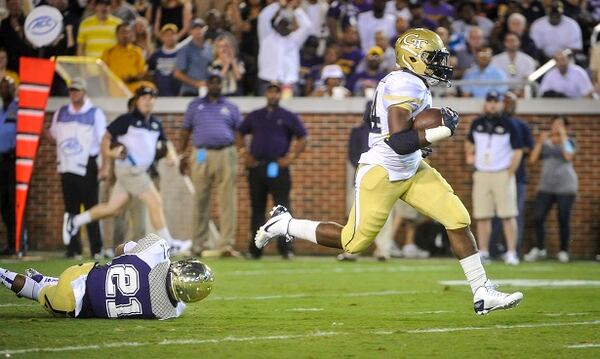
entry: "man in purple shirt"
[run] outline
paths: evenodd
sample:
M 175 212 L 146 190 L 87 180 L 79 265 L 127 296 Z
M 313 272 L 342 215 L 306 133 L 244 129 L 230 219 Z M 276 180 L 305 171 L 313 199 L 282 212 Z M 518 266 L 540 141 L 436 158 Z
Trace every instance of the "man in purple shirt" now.
M 286 208 L 290 208 L 290 200 L 291 180 L 289 167 L 300 155 L 305 148 L 307 132 L 300 118 L 295 114 L 278 106 L 281 98 L 281 88 L 277 85 L 270 85 L 266 91 L 267 106 L 249 113 L 240 126 L 236 141 L 248 171 L 248 179 L 252 211 L 251 220 L 251 239 L 265 219 L 265 214 L 268 194 L 271 193 L 274 203 L 285 203 Z M 288 259 L 292 253 L 292 245 L 282 236 L 278 241 L 278 249 L 284 259 Z M 262 254 L 262 249 L 258 249 L 255 245 L 254 240 L 249 240 L 249 254 L 251 258 L 258 259 Z M 247 151 L 244 139 L 245 135 L 251 135 L 250 147 Z M 291 147 L 291 142 L 295 138 L 295 142 Z
M 222 97 L 222 79 L 219 74 L 211 74 L 207 81 L 208 93 L 206 97 L 194 99 L 189 105 L 184 115 L 183 127 L 180 136 L 178 153 L 184 153 L 191 135 L 194 148 L 191 159 L 184 157 L 181 162 L 181 174 L 187 174 L 191 163 L 191 175 L 195 190 L 193 212 L 194 223 L 193 238 L 193 252 L 198 253 L 208 249 L 215 249 L 223 256 L 240 256 L 232 247 L 235 239 L 237 218 L 236 197 L 237 154 L 234 145 L 235 133 L 241 121 L 241 117 L 237 106 Z M 221 235 L 217 244 L 217 248 L 208 248 L 210 200 L 211 192 L 214 187 L 218 187 L 218 195 L 220 227 Z

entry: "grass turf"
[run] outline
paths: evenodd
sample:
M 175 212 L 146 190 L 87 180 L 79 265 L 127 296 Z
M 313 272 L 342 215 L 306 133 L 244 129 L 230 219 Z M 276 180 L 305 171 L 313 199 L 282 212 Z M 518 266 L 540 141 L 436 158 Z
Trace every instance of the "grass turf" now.
M 204 301 L 188 306 L 182 318 L 166 321 L 89 319 L 85 320 L 52 318 L 37 304 L 17 297 L 7 289 L 0 289 L 0 357 L 121 358 L 187 357 L 220 358 L 409 358 L 420 357 L 453 358 L 562 357 L 567 358 L 600 357 L 600 286 L 574 287 L 501 287 L 507 291 L 521 290 L 526 298 L 516 310 L 494 312 L 484 317 L 475 316 L 472 307 L 472 296 L 468 286 L 447 286 L 440 284 L 441 280 L 460 280 L 464 278 L 459 263 L 450 259 L 374 261 L 366 258 L 354 263 L 340 263 L 331 258 L 302 257 L 286 262 L 273 257 L 258 261 L 206 259 L 215 273 L 216 281 L 213 293 Z M 600 264 L 591 262 L 576 262 L 566 265 L 552 261 L 509 267 L 496 262 L 486 267 L 491 279 L 600 279 Z M 57 275 L 74 261 L 51 260 L 42 262 L 0 262 L 0 267 L 21 272 L 31 266 L 49 275 Z M 568 347 L 583 344 L 590 346 L 581 348 Z

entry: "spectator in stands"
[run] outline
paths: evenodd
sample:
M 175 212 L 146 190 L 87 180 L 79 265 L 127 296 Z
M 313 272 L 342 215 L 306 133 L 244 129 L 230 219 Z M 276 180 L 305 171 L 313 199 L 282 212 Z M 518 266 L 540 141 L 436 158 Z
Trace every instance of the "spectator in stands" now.
M 125 23 L 132 25 L 134 21 L 135 21 L 137 17 L 137 13 L 135 9 L 132 5 L 127 2 L 123 0 L 111 0 L 110 12 L 114 16 L 120 19 Z
M 301 79 L 300 84 L 304 85 L 304 80 L 310 72 L 313 67 L 322 64 L 324 60 L 318 53 L 320 44 L 320 40 L 315 36 L 312 35 L 307 38 L 300 51 L 300 77 Z
M 268 194 L 270 193 L 274 202 L 282 205 L 291 210 L 290 203 L 290 192 L 292 183 L 290 168 L 305 149 L 307 132 L 305 127 L 299 116 L 279 106 L 282 94 L 281 88 L 276 85 L 270 85 L 266 92 L 267 105 L 248 114 L 240 126 L 236 141 L 239 149 L 243 156 L 243 161 L 247 169 L 249 191 L 252 210 L 249 247 L 250 258 L 259 259 L 263 250 L 256 247 L 253 238 L 255 233 L 265 220 L 265 216 Z M 284 259 L 288 259 L 293 253 L 292 243 L 282 237 L 278 241 L 279 252 Z M 252 136 L 248 150 L 243 139 L 248 135 Z
M 174 24 L 178 27 L 179 31 L 177 35 L 177 40 L 180 41 L 191 31 L 192 23 L 192 6 L 189 0 L 161 0 L 154 19 L 154 35 L 158 37 L 163 26 L 167 24 Z
M 241 16 L 239 0 L 234 1 L 229 1 L 226 6 L 222 16 L 223 26 L 224 30 L 231 33 L 238 42 L 241 38 L 242 28 L 242 20 Z
M 205 40 L 210 43 L 213 44 L 217 37 L 221 36 L 225 32 L 223 28 L 223 20 L 222 15 L 217 9 L 212 9 L 208 11 L 204 17 L 206 23 L 205 34 Z
M 492 51 L 490 47 L 485 46 L 478 50 L 475 64 L 464 73 L 463 80 L 467 80 L 479 82 L 493 81 L 500 82 L 508 80 L 506 74 L 499 68 L 491 63 L 492 55 Z M 499 84 L 469 84 L 461 87 L 463 96 L 468 97 L 485 98 L 486 94 L 492 91 L 503 93 L 507 91 L 507 85 Z
M 408 20 L 407 20 L 402 17 L 398 16 L 396 19 L 396 31 L 397 37 L 391 37 L 390 40 L 390 46 L 395 47 L 395 43 L 398 37 L 410 28 L 410 24 Z
M 191 27 L 191 34 L 192 40 L 186 45 L 181 48 L 177 53 L 174 77 L 182 83 L 181 92 L 182 96 L 198 96 L 200 89 L 206 89 L 206 80 L 208 76 L 208 67 L 213 58 L 212 45 L 205 43 L 204 36 L 204 30 L 205 24 L 202 19 L 197 18 L 193 20 Z
M 17 87 L 19 84 L 19 76 L 17 72 L 9 70 L 7 67 L 8 61 L 8 57 L 6 49 L 0 48 L 0 79 L 4 79 L 5 77 L 9 77 Z
M 16 187 L 16 155 L 15 151 L 16 143 L 16 127 L 18 106 L 16 96 L 15 98 L 16 85 L 12 78 L 5 76 L 0 79 L 0 172 L 0 214 L 6 228 L 6 240 L 5 247 L 0 249 L 0 255 L 10 255 L 15 254 L 16 219 L 15 215 Z
M 539 51 L 535 44 L 529 35 L 527 31 L 527 22 L 526 17 L 519 13 L 513 13 L 508 17 L 507 22 L 507 33 L 512 33 L 518 36 L 521 44 L 521 50 L 536 60 L 539 56 Z
M 521 0 L 520 5 L 523 10 L 522 13 L 526 18 L 528 23 L 532 23 L 536 20 L 542 17 L 546 14 L 543 2 L 539 0 Z
M 152 35 L 150 31 L 149 21 L 142 17 L 137 17 L 132 25 L 133 39 L 132 43 L 141 49 L 144 59 L 147 59 L 154 51 L 154 47 L 152 39 Z
M 234 39 L 229 35 L 224 34 L 217 38 L 214 44 L 214 58 L 209 67 L 209 71 L 219 73 L 222 79 L 222 95 L 227 96 L 241 95 L 240 86 L 240 81 L 245 71 L 244 64 L 238 58 L 233 43 Z
M 339 65 L 328 65 L 323 67 L 321 78 L 322 85 L 316 88 L 311 95 L 317 97 L 328 97 L 336 99 L 342 99 L 351 96 L 351 92 L 343 86 L 345 79 L 342 69 Z
M 302 0 L 301 5 L 310 20 L 312 24 L 309 34 L 318 38 L 326 37 L 328 33 L 328 29 L 326 25 L 327 12 L 329 8 L 329 4 L 327 0 Z
M 390 45 L 390 39 L 381 31 L 377 31 L 375 35 L 375 45 L 381 48 L 384 52 L 383 60 L 380 66 L 380 71 L 387 74 L 389 72 L 395 70 L 396 64 L 395 47 Z
M 395 17 L 384 12 L 385 8 L 386 0 L 374 0 L 372 10 L 360 13 L 358 16 L 357 27 L 359 33 L 362 50 L 365 52 L 375 45 L 375 33 L 378 31 L 383 31 L 388 38 L 396 36 L 395 29 Z
M 177 50 L 177 36 L 178 30 L 176 25 L 172 24 L 166 24 L 161 30 L 161 35 L 160 39 L 163 45 L 160 49 L 156 50 L 150 57 L 148 61 L 148 65 L 149 75 L 153 77 L 154 82 L 157 87 L 159 96 L 178 96 L 180 92 L 181 83 L 174 77 L 174 73 L 176 64 Z
M 570 62 L 569 57 L 562 51 L 558 51 L 554 58 L 557 66 L 544 75 L 538 92 L 544 97 L 567 97 L 571 98 L 592 97 L 594 89 L 591 81 L 586 71 L 578 65 Z
M 384 54 L 383 50 L 377 46 L 373 46 L 367 53 L 366 58 L 366 67 L 364 71 L 357 72 L 347 81 L 346 86 L 355 96 L 365 96 L 369 98 L 372 91 L 376 88 L 378 83 L 386 74 L 379 70 Z
M 26 40 L 24 31 L 25 17 L 21 4 L 21 0 L 6 0 L 6 6 L 8 10 L 8 17 L 4 18 L 0 23 L 0 47 L 6 50 L 8 57 L 8 69 L 15 71 L 19 71 L 19 58 L 22 56 L 35 56 L 36 53 L 28 41 Z
M 258 74 L 257 62 L 259 47 L 257 28 L 258 24 L 258 16 L 262 8 L 262 0 L 248 0 L 240 5 L 241 7 L 240 13 L 241 19 L 241 36 L 239 44 L 240 58 L 245 64 L 246 72 L 242 79 L 244 95 L 256 92 L 257 72 Z
M 116 36 L 116 28 L 122 21 L 109 13 L 110 0 L 96 0 L 95 5 L 95 11 L 94 15 L 84 19 L 81 23 L 79 27 L 77 39 L 77 52 L 78 56 L 101 57 L 105 50 L 115 45 L 117 41 Z
M 130 24 L 122 23 L 117 26 L 116 30 L 117 44 L 104 51 L 102 55 L 102 59 L 115 75 L 121 79 L 126 85 L 133 93 L 140 85 L 140 81 L 144 79 L 146 75 L 146 63 L 140 48 L 132 44 L 132 34 Z
M 192 0 L 193 6 L 195 12 L 195 16 L 202 18 L 206 15 L 209 10 L 215 9 L 222 13 L 224 12 L 227 5 L 229 1 L 219 0 Z
M 237 219 L 237 204 L 236 181 L 238 157 L 234 144 L 236 132 L 241 122 L 241 117 L 238 107 L 221 96 L 222 80 L 219 74 L 212 73 L 207 80 L 208 92 L 206 97 L 199 97 L 190 102 L 184 115 L 184 120 L 179 142 L 179 153 L 185 153 L 190 136 L 192 137 L 193 153 L 191 160 L 186 156 L 181 161 L 181 174 L 186 174 L 191 164 L 191 176 L 196 192 L 194 197 L 193 214 L 194 221 L 193 238 L 193 251 L 198 254 L 208 249 L 209 229 L 209 223 L 211 203 L 211 193 L 213 189 L 218 188 L 219 226 L 221 236 L 216 249 L 221 256 L 240 256 L 232 247 L 235 240 Z
M 430 0 L 424 3 L 424 12 L 426 17 L 430 20 L 434 22 L 439 23 L 441 19 L 448 18 L 454 18 L 454 10 L 453 6 L 448 4 L 446 0 Z
M 330 43 L 325 50 L 324 58 L 323 59 L 323 63 L 312 66 L 304 78 L 303 90 L 303 94 L 307 96 L 311 94 L 314 91 L 315 87 L 319 87 L 323 85 L 321 79 L 322 70 L 325 66 L 330 65 L 339 64 L 341 62 L 340 57 L 340 51 L 339 46 L 335 43 Z
M 53 56 L 71 56 L 76 54 L 76 32 L 80 22 L 80 18 L 77 13 L 73 11 L 67 0 L 49 0 L 47 4 L 54 7 L 60 11 L 63 17 L 63 29 L 58 39 L 51 44 L 44 48 L 44 57 L 49 58 Z
M 462 78 L 465 71 L 472 66 L 475 62 L 477 51 L 485 45 L 485 39 L 483 33 L 479 27 L 473 26 L 468 31 L 468 35 L 466 44 L 465 48 L 456 52 L 456 56 L 457 62 L 456 66 L 454 70 L 454 78 L 458 79 Z
M 385 9 L 385 12 L 395 17 L 396 18 L 400 18 L 404 19 L 408 23 L 412 17 L 410 9 L 408 5 L 409 0 L 392 0 L 387 2 Z M 401 34 L 399 31 L 397 34 Z
M 473 176 L 473 216 L 477 221 L 478 245 L 483 262 L 489 261 L 489 242 L 491 230 L 491 219 L 496 216 L 502 219 L 504 232 L 508 250 L 505 257 L 505 264 L 515 265 L 520 264 L 516 252 L 516 242 L 517 228 L 516 217 L 518 213 L 515 173 L 522 158 L 522 146 L 521 138 L 513 122 L 501 112 L 500 95 L 496 92 L 489 92 L 484 107 L 485 114 L 474 120 L 470 129 L 465 146 L 466 163 L 475 166 L 475 172 Z
M 355 26 L 357 22 L 357 17 L 360 11 L 358 7 L 354 4 L 352 0 L 339 0 L 331 2 L 327 15 L 327 19 L 326 21 L 330 36 L 335 41 L 339 41 L 342 33 L 349 26 Z
M 143 17 L 147 19 L 147 20 L 151 19 L 153 14 L 151 0 L 133 0 L 133 6 L 137 13 L 139 17 Z
M 484 38 L 488 38 L 493 28 L 493 22 L 485 16 L 477 15 L 474 2 L 467 0 L 462 0 L 456 7 L 456 14 L 458 18 L 452 22 L 451 29 L 453 34 L 466 39 L 469 28 L 476 26 L 481 29 Z
M 507 76 L 508 80 L 522 81 L 527 79 L 528 76 L 535 71 L 537 65 L 535 60 L 528 55 L 520 51 L 520 41 L 517 35 L 510 33 L 506 33 L 504 40 L 504 47 L 505 51 L 497 55 L 493 56 L 491 64 L 503 71 Z M 523 85 L 511 85 L 511 88 L 516 90 L 518 93 L 522 93 Z
M 422 2 L 413 2 L 410 4 L 411 18 L 409 23 L 411 28 L 416 28 L 421 27 L 433 30 L 438 26 L 437 22 L 433 21 L 427 17 L 426 17 Z
M 541 158 L 543 162 L 535 205 L 534 221 L 537 243 L 525 257 L 526 262 L 545 258 L 547 254 L 545 247 L 545 220 L 555 202 L 558 208 L 557 215 L 559 225 L 560 241 L 560 251 L 558 255 L 559 261 L 565 263 L 569 261 L 570 223 L 570 218 L 578 187 L 578 179 L 572 162 L 576 152 L 576 146 L 574 140 L 567 134 L 568 119 L 562 116 L 558 116 L 552 119 L 552 126 L 550 131 L 544 131 L 540 132 L 537 143 L 530 156 L 530 163 L 535 163 Z
M 361 62 L 364 56 L 364 54 L 359 45 L 360 41 L 356 27 L 352 25 L 348 25 L 344 30 L 341 43 L 340 52 L 340 59 L 338 63 L 342 68 L 346 77 L 349 78 L 354 75 L 357 67 Z
M 590 68 L 592 75 L 592 82 L 595 88 L 596 92 L 600 94 L 600 42 L 592 45 L 590 49 Z M 1 74 L 1 65 L 0 66 L 0 76 Z M 1 64 L 1 59 L 0 63 Z
M 171 247 L 171 254 L 189 251 L 192 242 L 173 239 L 167 226 L 162 203 L 160 196 L 147 172 L 155 157 L 158 141 L 167 142 L 160 120 L 152 112 L 155 102 L 156 90 L 147 86 L 142 86 L 136 91 L 135 110 L 122 115 L 118 117 L 108 125 L 106 133 L 103 138 L 101 147 L 103 156 L 110 159 L 115 159 L 115 167 L 116 183 L 108 201 L 94 206 L 89 210 L 75 216 L 69 213 L 65 213 L 63 225 L 63 240 L 68 243 L 78 232 L 80 227 L 103 218 L 115 216 L 129 201 L 132 196 L 138 197 L 146 205 L 154 232 L 167 241 Z M 175 154 L 169 151 L 168 157 L 172 162 Z
M 582 50 L 583 45 L 581 29 L 576 21 L 568 17 L 563 15 L 563 4 L 559 1 L 553 0 L 548 10 L 548 15 L 536 20 L 531 26 L 529 33 L 537 48 L 541 50 L 541 59 L 543 62 L 547 59 L 555 55 L 558 51 L 563 49 Z
M 298 5 L 298 0 L 290 0 L 285 2 L 284 6 L 277 2 L 267 6 L 261 11 L 258 21 L 259 52 L 258 59 L 258 94 L 263 95 L 268 85 L 272 83 L 279 83 L 282 87 L 284 98 L 292 93 L 300 94 L 298 83 L 299 79 L 300 59 L 299 50 L 307 38 L 311 24 L 306 14 Z
M 101 148 L 101 142 L 106 130 L 106 118 L 104 113 L 100 108 L 96 107 L 86 95 L 87 89 L 85 80 L 81 78 L 73 78 L 69 85 L 69 91 L 70 103 L 61 107 L 54 114 L 49 132 L 52 139 L 56 144 L 56 153 L 58 168 L 60 174 L 65 211 L 74 216 L 81 212 L 81 207 L 87 210 L 98 204 L 99 186 L 98 179 L 105 179 L 98 175 L 105 176 L 108 170 L 108 160 L 105 156 L 101 156 L 102 161 L 101 170 L 98 170 L 98 158 Z M 100 259 L 102 248 L 102 241 L 99 222 L 92 222 L 87 225 L 87 234 L 90 245 L 91 256 L 96 259 Z M 66 258 L 81 257 L 82 249 L 78 232 L 67 245 Z

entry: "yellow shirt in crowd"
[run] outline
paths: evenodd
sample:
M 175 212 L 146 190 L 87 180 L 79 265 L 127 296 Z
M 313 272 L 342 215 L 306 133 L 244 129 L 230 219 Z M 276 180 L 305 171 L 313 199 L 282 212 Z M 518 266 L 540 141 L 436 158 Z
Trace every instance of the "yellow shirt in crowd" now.
M 137 76 L 146 72 L 146 64 L 142 53 L 142 49 L 132 44 L 125 45 L 127 46 L 116 45 L 104 51 L 102 55 L 102 59 L 115 75 L 124 81 L 128 78 Z M 131 83 L 125 83 L 133 93 L 139 85 L 139 81 Z
M 85 45 L 85 51 L 84 55 L 87 56 L 99 58 L 105 50 L 115 45 L 116 43 L 116 28 L 122 21 L 115 16 L 109 15 L 106 21 L 100 21 L 94 14 L 81 22 L 77 39 L 78 46 Z

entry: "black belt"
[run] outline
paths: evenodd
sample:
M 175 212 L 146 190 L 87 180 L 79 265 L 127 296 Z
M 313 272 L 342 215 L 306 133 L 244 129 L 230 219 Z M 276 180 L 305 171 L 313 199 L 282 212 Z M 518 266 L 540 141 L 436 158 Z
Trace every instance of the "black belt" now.
M 196 148 L 200 149 L 215 150 L 219 150 L 233 146 L 233 143 L 229 143 L 229 144 L 218 145 L 214 146 L 200 146 Z

